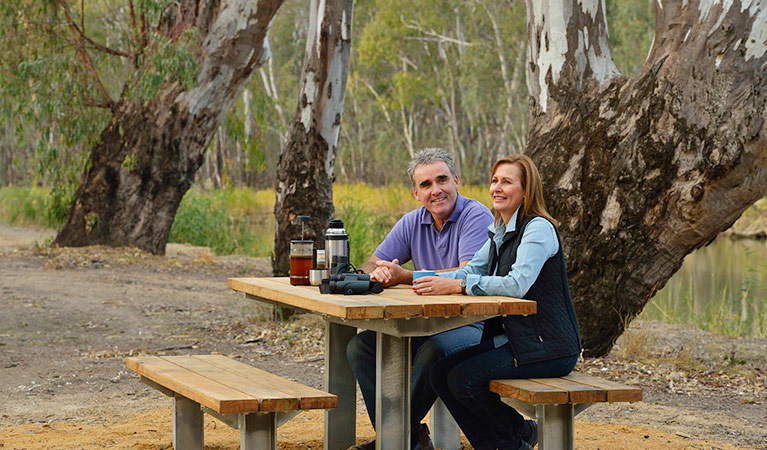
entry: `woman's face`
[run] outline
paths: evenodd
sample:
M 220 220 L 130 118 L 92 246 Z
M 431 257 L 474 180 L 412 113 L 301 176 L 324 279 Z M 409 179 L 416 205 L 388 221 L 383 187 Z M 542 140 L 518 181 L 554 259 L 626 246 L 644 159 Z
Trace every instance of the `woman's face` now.
M 493 207 L 503 218 L 506 223 L 523 201 L 525 192 L 522 182 L 522 173 L 518 164 L 501 164 L 496 169 L 491 179 L 489 190 L 492 200 Z

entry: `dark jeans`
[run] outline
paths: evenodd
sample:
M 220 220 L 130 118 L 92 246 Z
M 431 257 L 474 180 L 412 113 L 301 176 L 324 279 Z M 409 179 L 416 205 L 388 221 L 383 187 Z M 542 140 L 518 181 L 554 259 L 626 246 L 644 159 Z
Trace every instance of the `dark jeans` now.
M 481 341 L 482 329 L 482 323 L 469 325 L 443 332 L 433 336 L 417 337 L 411 337 L 411 351 L 413 367 L 411 373 L 411 426 L 414 431 L 430 409 L 437 397 L 436 393 L 432 389 L 428 377 L 429 371 L 434 363 L 444 357 L 477 344 Z M 371 422 L 375 428 L 375 361 L 376 333 L 372 331 L 363 331 L 350 340 L 347 346 L 347 358 L 360 387 Z
M 487 340 L 478 345 L 446 357 L 435 364 L 430 371 L 430 380 L 434 390 L 449 410 L 475 450 L 516 449 L 521 446 L 524 417 L 513 408 L 502 402 L 498 394 L 490 392 L 488 388 L 489 381 L 493 379 L 504 379 L 565 376 L 573 369 L 578 359 L 578 355 L 514 367 L 514 356 L 508 344 L 495 349 L 492 340 Z

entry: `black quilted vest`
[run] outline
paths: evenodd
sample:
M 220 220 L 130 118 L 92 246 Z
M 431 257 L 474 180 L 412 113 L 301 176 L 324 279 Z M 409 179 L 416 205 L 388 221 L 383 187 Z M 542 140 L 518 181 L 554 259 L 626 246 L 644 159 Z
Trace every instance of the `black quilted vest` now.
M 578 355 L 581 349 L 580 333 L 568 286 L 564 256 L 560 238 L 558 233 L 559 251 L 545 262 L 538 277 L 523 298 L 537 301 L 537 313 L 529 316 L 510 315 L 486 320 L 483 341 L 502 333 L 501 322 L 508 337 L 515 359 L 515 365 L 521 365 L 569 356 Z M 488 275 L 506 276 L 516 260 L 517 251 L 526 227 L 535 216 L 530 216 L 521 221 L 514 232 L 506 233 L 499 251 L 497 251 L 493 233 L 489 232 L 491 245 Z

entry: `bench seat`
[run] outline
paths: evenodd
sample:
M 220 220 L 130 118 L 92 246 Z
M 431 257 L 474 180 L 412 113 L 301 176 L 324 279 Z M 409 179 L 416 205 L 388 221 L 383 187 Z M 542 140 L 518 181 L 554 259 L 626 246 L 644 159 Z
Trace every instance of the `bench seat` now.
M 579 373 L 574 372 L 564 377 L 551 378 L 492 380 L 489 384 L 490 391 L 500 394 L 502 400 L 523 414 L 538 421 L 538 450 L 549 450 L 574 449 L 574 417 L 593 403 L 606 402 L 634 402 L 643 400 L 641 389 Z
M 174 398 L 173 441 L 174 449 L 203 449 L 203 410 L 233 427 L 240 429 L 240 445 L 242 449 L 276 449 L 276 428 L 303 410 L 336 408 L 339 402 L 336 396 L 264 371 L 220 355 L 198 355 L 194 356 L 149 356 L 131 357 L 126 360 L 126 366 L 140 375 L 143 382 Z

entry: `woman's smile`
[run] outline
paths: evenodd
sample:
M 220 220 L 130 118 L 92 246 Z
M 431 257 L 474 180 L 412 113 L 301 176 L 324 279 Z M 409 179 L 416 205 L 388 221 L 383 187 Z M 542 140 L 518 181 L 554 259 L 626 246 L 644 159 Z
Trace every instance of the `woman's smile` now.
M 501 216 L 506 224 L 507 222 L 522 203 L 525 195 L 525 189 L 522 183 L 523 177 L 522 172 L 518 164 L 501 164 L 496 169 L 491 180 L 489 190 L 492 200 L 493 207 Z

